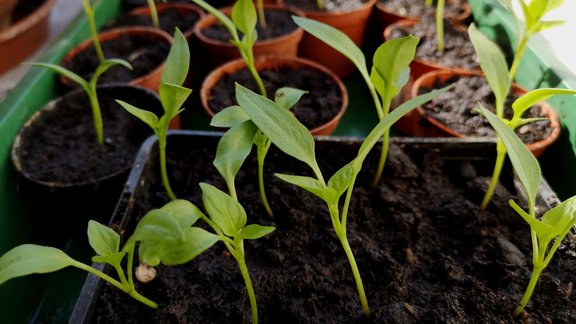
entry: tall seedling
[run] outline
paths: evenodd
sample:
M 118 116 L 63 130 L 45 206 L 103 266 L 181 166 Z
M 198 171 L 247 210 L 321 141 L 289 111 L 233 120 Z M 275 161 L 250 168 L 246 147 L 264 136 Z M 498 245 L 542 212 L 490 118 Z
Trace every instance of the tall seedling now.
M 98 31 L 95 20 L 95 13 L 93 8 L 89 0 L 82 0 L 84 12 L 88 20 L 92 40 L 97 56 L 101 64 L 105 61 L 105 57 L 98 37 Z
M 155 2 L 155 0 L 147 0 L 147 4 L 150 12 L 150 14 L 152 21 L 154 27 L 158 28 L 160 27 L 159 22 L 158 14 Z
M 351 39 L 339 30 L 321 22 L 301 17 L 293 17 L 295 23 L 309 33 L 318 38 L 348 58 L 356 66 L 369 89 L 380 121 L 388 115 L 393 98 L 397 95 L 408 80 L 410 71 L 409 64 L 414 58 L 416 49 L 419 39 L 410 35 L 406 37 L 391 40 L 384 43 L 375 51 L 373 58 L 373 65 L 369 74 L 365 57 L 361 49 L 357 47 Z M 388 151 L 389 129 L 382 136 L 383 141 L 379 164 L 374 177 L 373 186 L 378 184 L 382 175 Z
M 192 90 L 182 86 L 186 78 L 189 69 L 190 57 L 189 47 L 185 37 L 177 27 L 176 29 L 173 43 L 165 63 L 159 90 L 159 94 L 164 111 L 164 115 L 159 118 L 152 112 L 138 108 L 130 104 L 120 100 L 116 100 L 122 107 L 151 127 L 158 139 L 161 173 L 164 186 L 170 199 L 174 200 L 176 197 L 171 188 L 168 177 L 166 163 L 166 154 L 167 134 L 171 120 L 173 119 L 185 109 L 182 106 L 192 92 Z

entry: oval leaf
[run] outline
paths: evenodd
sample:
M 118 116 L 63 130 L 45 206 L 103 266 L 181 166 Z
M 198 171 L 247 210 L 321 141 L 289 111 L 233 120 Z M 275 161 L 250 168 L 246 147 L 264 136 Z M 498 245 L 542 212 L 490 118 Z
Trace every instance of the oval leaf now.
M 241 230 L 246 225 L 247 219 L 246 213 L 243 207 L 234 199 L 229 195 L 209 184 L 205 183 L 199 183 L 203 194 L 203 202 L 207 212 L 210 217 L 222 231 L 226 235 L 232 237 L 236 237 Z
M 240 106 L 231 106 L 222 110 L 215 115 L 210 121 L 210 125 L 216 127 L 224 127 L 229 128 L 237 125 L 245 121 L 250 120 L 250 118 L 244 111 Z
M 162 83 L 171 84 L 181 86 L 186 79 L 189 70 L 190 58 L 190 53 L 189 46 L 185 37 L 180 30 L 176 27 L 173 37 L 173 41 L 167 58 L 164 64 L 161 79 Z
M 304 94 L 309 93 L 306 91 L 294 88 L 284 87 L 277 90 L 275 94 L 275 102 L 282 107 L 287 110 L 291 109 L 300 99 Z
M 167 212 L 170 216 L 174 218 L 181 228 L 186 228 L 194 224 L 203 214 L 198 207 L 189 201 L 181 199 L 177 199 L 169 202 L 160 209 Z
M 231 128 L 223 135 L 218 144 L 215 158 L 213 163 L 228 185 L 233 185 L 235 177 L 244 162 L 250 153 L 254 142 L 254 139 L 257 129 L 253 122 L 247 120 Z
M 184 241 L 184 235 L 179 223 L 166 211 L 159 209 L 155 209 L 148 212 L 138 223 L 132 235 L 125 246 L 130 242 L 143 241 L 160 241 L 166 239 L 177 240 Z
M 157 130 L 159 121 L 157 116 L 153 113 L 149 111 L 142 109 L 136 107 L 128 103 L 121 100 L 114 100 L 119 104 L 126 110 L 133 115 L 145 123 L 149 126 L 156 132 Z
M 88 224 L 88 239 L 90 245 L 98 255 L 102 256 L 106 256 L 118 253 L 120 244 L 120 236 L 110 228 L 97 222 L 91 219 Z
M 533 90 L 526 93 L 517 99 L 513 102 L 512 106 L 514 113 L 514 117 L 521 117 L 524 112 L 534 105 L 545 100 L 554 95 L 567 94 L 576 94 L 576 90 L 563 89 L 555 88 L 543 88 Z
M 328 188 L 320 181 L 316 179 L 310 177 L 304 176 L 291 175 L 283 174 L 274 174 L 279 178 L 284 181 L 302 188 L 311 193 L 319 197 L 325 201 L 328 201 L 330 196 L 330 192 L 328 192 Z
M 271 233 L 275 230 L 275 227 L 269 226 L 263 226 L 256 224 L 251 224 L 245 227 L 244 227 L 240 233 L 240 237 L 243 239 L 249 239 L 251 240 L 258 239 L 267 235 Z

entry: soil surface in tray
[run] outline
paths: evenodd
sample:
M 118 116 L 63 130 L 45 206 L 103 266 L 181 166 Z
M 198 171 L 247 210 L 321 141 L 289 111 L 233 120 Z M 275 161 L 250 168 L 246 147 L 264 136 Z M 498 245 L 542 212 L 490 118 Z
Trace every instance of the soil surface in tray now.
M 325 0 L 325 10 L 319 10 L 317 6 L 317 2 L 308 0 L 284 0 L 285 5 L 290 6 L 294 6 L 303 10 L 312 11 L 340 12 L 352 11 L 366 4 L 370 0 Z
M 262 28 L 258 22 L 256 26 L 258 40 L 267 40 L 280 37 L 288 34 L 297 29 L 297 25 L 293 22 L 292 15 L 295 14 L 288 10 L 265 9 L 266 24 L 266 28 Z M 228 43 L 230 42 L 231 36 L 228 30 L 221 23 L 217 23 L 201 30 L 202 34 L 211 39 L 217 40 Z M 238 37 L 242 37 L 241 33 Z
M 425 2 L 427 1 L 399 0 L 378 0 L 389 10 L 402 16 L 411 17 L 420 17 L 427 13 L 431 12 L 435 13 L 437 1 L 433 1 L 433 5 L 430 7 L 426 7 Z M 463 13 L 462 7 L 466 0 L 449 0 L 445 2 L 444 11 L 444 17 L 449 20 L 453 17 L 455 17 Z
M 126 68 L 122 66 L 113 66 L 100 76 L 99 80 L 99 84 L 114 82 L 127 82 L 143 76 L 151 72 L 164 62 L 168 54 L 170 45 L 168 42 L 158 41 L 157 37 L 153 38 L 142 36 L 131 36 L 123 35 L 116 39 L 107 41 L 101 43 L 102 49 L 106 58 L 119 58 L 127 61 L 132 65 L 132 70 Z M 63 67 L 75 72 L 86 80 L 90 78 L 100 63 L 93 46 L 91 46 L 80 52 L 73 59 L 62 63 Z
M 200 16 L 196 13 L 191 11 L 186 11 L 185 15 L 180 15 L 177 9 L 169 9 L 158 14 L 159 24 L 161 29 L 173 36 L 176 26 L 183 32 L 191 31 L 198 20 Z M 103 29 L 105 30 L 119 27 L 132 26 L 143 26 L 154 27 L 150 16 L 139 15 L 127 13 L 118 17 L 112 22 L 106 25 Z
M 312 175 L 301 163 L 271 150 L 266 165 L 266 182 L 270 201 L 275 214 L 273 220 L 267 216 L 260 203 L 254 160 L 249 159 L 237 179 L 239 199 L 246 209 L 249 223 L 277 226 L 275 232 L 259 240 L 245 242 L 247 261 L 257 297 L 261 323 L 513 323 L 512 313 L 526 288 L 531 270 L 531 250 L 529 228 L 508 205 L 508 199 L 517 198 L 504 188 L 512 185 L 499 186 L 489 208 L 483 212 L 479 207 L 493 162 L 479 159 L 443 158 L 439 153 L 423 154 L 418 147 L 413 150 L 393 145 L 381 185 L 375 190 L 369 185 L 375 166 L 371 156 L 358 180 L 348 217 L 348 239 L 356 257 L 372 312 L 371 320 L 362 319 L 359 301 L 350 269 L 342 248 L 333 231 L 327 208 L 320 199 L 272 176 L 275 171 Z M 150 309 L 108 285 L 98 303 L 95 323 L 250 323 L 250 307 L 243 281 L 236 263 L 222 244 L 218 244 L 184 266 L 158 268 L 158 278 L 147 284 L 139 284 L 137 290 L 161 305 L 157 310 Z M 576 298 L 571 289 L 576 277 L 574 270 L 576 259 L 569 249 L 561 248 L 543 275 L 529 306 L 519 322 L 546 323 L 575 323 Z M 202 209 L 199 181 L 208 182 L 224 190 L 225 186 L 211 164 L 215 148 L 194 149 L 178 139 L 168 143 L 169 170 L 178 197 L 191 200 Z M 142 195 L 136 198 L 133 216 L 139 218 L 148 210 L 159 207 L 168 201 L 161 185 L 157 163 L 147 167 L 155 175 L 148 177 Z M 318 143 L 317 150 L 321 168 L 327 177 L 356 154 L 358 146 Z M 156 161 L 158 157 L 154 153 L 149 159 Z
M 326 74 L 315 69 L 307 68 L 296 68 L 280 67 L 275 69 L 265 69 L 259 72 L 269 96 L 275 95 L 277 89 L 284 87 L 290 87 L 308 91 L 290 111 L 294 113 L 297 119 L 309 129 L 318 127 L 332 120 L 338 113 L 342 104 L 342 94 L 339 87 Z M 258 92 L 256 84 L 248 69 L 243 69 L 237 72 L 227 75 L 217 82 L 211 93 L 208 101 L 211 108 L 216 113 L 227 107 L 237 104 L 235 97 L 235 81 L 254 91 Z
M 391 38 L 398 38 L 407 36 L 410 34 L 420 39 L 416 53 L 416 59 L 447 67 L 456 68 L 462 68 L 476 70 L 480 69 L 476 53 L 465 26 L 456 27 L 448 22 L 444 21 L 444 38 L 445 48 L 443 52 L 438 51 L 437 47 L 438 45 L 436 31 L 435 16 L 432 14 L 426 14 L 420 17 L 421 21 L 413 26 L 409 27 L 396 28 L 391 34 Z
M 454 88 L 422 106 L 429 115 L 456 131 L 467 136 L 480 136 L 495 137 L 496 135 L 494 130 L 484 117 L 476 110 L 478 103 L 495 113 L 495 99 L 491 89 L 484 77 L 465 77 L 461 78 L 457 78 L 445 84 L 455 83 Z M 521 138 L 524 143 L 530 144 L 547 138 L 551 134 L 550 121 L 545 119 L 524 125 L 516 129 L 517 135 Z M 545 118 L 541 111 L 540 106 L 533 106 L 522 116 L 525 118 Z M 519 97 L 510 93 L 505 104 L 505 118 L 510 119 L 513 113 L 512 106 L 512 102 Z M 421 94 L 429 91 L 432 89 L 422 89 Z

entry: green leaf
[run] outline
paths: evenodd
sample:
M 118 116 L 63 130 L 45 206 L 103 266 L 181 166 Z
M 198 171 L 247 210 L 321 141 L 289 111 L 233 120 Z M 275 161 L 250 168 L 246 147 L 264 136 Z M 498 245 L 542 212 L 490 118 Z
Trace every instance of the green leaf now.
M 199 183 L 203 194 L 203 202 L 208 214 L 225 235 L 232 237 L 236 237 L 241 230 L 246 225 L 247 219 L 246 213 L 243 207 L 234 199 L 229 195 L 209 184 L 205 183 Z
M 282 107 L 287 110 L 291 109 L 300 99 L 304 94 L 309 93 L 306 91 L 294 88 L 286 87 L 282 87 L 277 90 L 275 94 L 275 102 Z
M 0 285 L 9 280 L 14 278 L 37 273 L 47 273 L 56 271 L 69 266 L 74 266 L 79 263 L 60 250 L 55 248 L 42 246 L 31 244 L 25 244 L 16 247 L 5 253 L 0 259 Z
M 286 182 L 297 186 L 319 197 L 325 201 L 327 201 L 331 193 L 328 192 L 329 188 L 325 186 L 322 182 L 316 179 L 310 177 L 284 174 L 278 174 L 278 173 L 274 175 Z
M 531 216 L 519 207 L 516 202 L 511 199 L 509 201 L 510 206 L 529 224 L 531 228 L 536 234 L 540 242 L 544 242 L 546 246 L 549 241 L 558 235 L 557 230 L 553 227 Z
M 175 219 L 178 224 L 180 228 L 186 228 L 193 225 L 203 214 L 198 207 L 189 201 L 181 199 L 172 200 L 160 208 L 167 213 L 173 218 Z
M 210 125 L 216 127 L 224 127 L 229 128 L 237 125 L 245 121 L 250 120 L 250 118 L 244 111 L 240 106 L 231 106 L 222 110 L 215 115 L 211 120 Z
M 189 46 L 185 37 L 180 30 L 176 27 L 173 37 L 173 41 L 167 58 L 164 64 L 161 80 L 164 83 L 181 86 L 184 82 L 189 71 L 190 57 L 190 53 Z
M 551 209 L 544 214 L 542 218 L 542 222 L 550 226 L 556 228 L 559 232 L 558 236 L 568 227 L 572 226 L 576 220 L 576 196 L 573 196 L 560 204 Z
M 385 42 L 377 48 L 373 57 L 373 66 L 370 77 L 374 84 L 381 85 L 375 88 L 383 98 L 394 98 L 399 92 L 403 84 L 405 72 L 414 58 L 416 49 L 419 39 L 409 35 L 409 36 L 390 40 Z
M 242 239 L 249 239 L 251 240 L 258 239 L 267 235 L 271 233 L 275 230 L 275 227 L 269 226 L 263 226 L 256 224 L 250 224 L 242 229 L 239 235 Z
M 538 28 L 537 28 L 536 32 L 539 32 L 548 29 L 560 26 L 564 24 L 566 22 L 563 20 L 555 20 L 553 21 L 541 21 Z
M 120 236 L 110 228 L 99 223 L 91 219 L 88 224 L 88 239 L 90 245 L 98 255 L 105 256 L 113 254 L 118 253 L 120 245 Z
M 219 10 L 209 4 L 203 0 L 192 0 L 193 2 L 201 7 L 209 13 L 215 16 L 225 27 L 229 31 L 231 35 L 233 40 L 239 40 L 238 34 L 235 26 L 233 21 L 227 16 Z
M 184 241 L 184 235 L 179 223 L 179 222 L 166 211 L 161 209 L 155 209 L 148 212 L 138 223 L 134 232 L 127 242 L 125 246 L 136 241 L 157 241 L 167 239 Z
M 555 88 L 543 88 L 530 91 L 526 93 L 517 99 L 513 102 L 512 106 L 514 113 L 514 117 L 520 118 L 524 112 L 534 105 L 539 103 L 545 100 L 554 95 L 567 94 L 576 94 L 576 90 L 563 89 Z
M 356 172 L 353 162 L 350 162 L 340 169 L 329 179 L 328 183 L 328 187 L 334 190 L 336 194 L 334 199 L 338 200 L 343 193 L 352 185 L 351 181 Z M 330 202 L 336 202 L 335 200 Z
M 318 169 L 315 157 L 314 145 L 314 140 L 308 129 L 301 124 L 290 112 L 284 109 L 274 102 L 264 97 L 257 94 L 237 83 L 236 84 L 236 98 L 239 104 L 242 108 L 250 117 L 250 118 L 263 133 L 283 152 L 305 163 L 315 170 Z
M 363 75 L 368 75 L 368 71 L 365 57 L 361 49 L 345 34 L 339 30 L 333 27 L 318 21 L 312 19 L 294 16 L 292 17 L 295 23 L 309 33 L 318 38 L 351 60 L 353 63 Z
M 253 122 L 249 120 L 241 123 L 231 128 L 223 135 L 218 144 L 215 158 L 213 163 L 228 185 L 233 185 L 234 179 L 248 155 L 250 154 L 257 129 Z
M 533 209 L 535 205 L 535 200 L 538 193 L 538 189 L 541 181 L 541 171 L 537 160 L 527 147 L 509 127 L 499 118 L 491 112 L 480 105 L 479 107 L 481 112 L 487 119 L 503 142 L 505 146 L 514 169 L 519 179 L 525 188 L 530 209 Z
M 129 62 L 126 61 L 122 59 L 107 59 L 99 65 L 96 69 L 94 73 L 89 82 L 94 85 L 95 85 L 99 77 L 104 73 L 110 68 L 115 65 L 121 65 L 130 70 L 132 70 L 132 67 Z
M 253 34 L 256 27 L 257 21 L 257 12 L 252 0 L 237 0 L 233 6 L 231 16 L 234 23 L 237 28 L 247 37 L 251 38 Z
M 158 117 L 153 113 L 149 111 L 138 108 L 128 103 L 121 100 L 114 100 L 119 104 L 126 110 L 133 115 L 141 120 L 149 126 L 155 131 L 157 130 L 159 122 Z
M 474 24 L 471 24 L 468 30 L 469 35 L 479 58 L 481 67 L 485 75 L 486 79 L 492 90 L 496 98 L 496 104 L 499 110 L 503 110 L 504 104 L 511 87 L 511 82 L 508 75 L 508 67 L 504 55 L 498 46 L 478 30 Z
M 192 91 L 192 90 L 178 85 L 172 84 L 162 83 L 159 88 L 159 94 L 161 101 L 163 107 L 165 112 L 165 118 L 168 118 L 168 121 L 174 118 L 180 111 L 179 110 L 188 98 Z
M 36 67 L 42 67 L 47 68 L 55 72 L 60 74 L 76 83 L 81 86 L 84 90 L 89 93 L 91 91 L 88 82 L 81 77 L 77 74 L 62 67 L 61 66 L 48 63 L 29 63 L 29 65 Z

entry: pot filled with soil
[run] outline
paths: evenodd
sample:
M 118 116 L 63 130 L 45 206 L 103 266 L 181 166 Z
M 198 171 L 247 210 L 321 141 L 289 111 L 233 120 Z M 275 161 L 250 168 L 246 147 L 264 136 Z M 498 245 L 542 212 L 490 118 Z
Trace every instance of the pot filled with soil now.
M 169 34 L 159 29 L 146 27 L 133 27 L 128 27 L 115 29 L 99 34 L 99 38 L 105 58 L 122 58 L 131 64 L 132 70 L 121 67 L 112 67 L 99 78 L 101 84 L 112 83 L 127 83 L 142 86 L 157 92 L 160 82 L 164 62 L 168 54 L 172 40 Z M 88 80 L 96 68 L 101 62 L 94 48 L 92 40 L 86 40 L 71 50 L 63 59 L 61 65 L 65 68 L 75 73 Z M 64 77 L 59 77 L 60 82 L 69 87 L 74 87 L 74 82 Z
M 253 52 L 255 57 L 268 55 L 281 56 L 296 57 L 299 44 L 303 35 L 303 30 L 296 25 L 292 19 L 293 15 L 300 16 L 304 15 L 302 11 L 277 5 L 266 4 L 264 8 L 266 20 L 266 26 L 262 27 L 260 23 L 256 24 L 257 41 L 253 46 Z M 195 34 L 206 56 L 212 63 L 212 65 L 216 67 L 224 63 L 241 57 L 238 48 L 230 42 L 231 37 L 230 33 L 223 24 L 222 25 L 214 15 L 208 14 L 199 21 L 195 27 Z M 232 10 L 231 6 L 219 9 L 220 11 L 229 16 Z
M 387 40 L 400 37 L 404 37 L 410 34 L 420 39 L 417 49 L 415 58 L 411 64 L 411 75 L 414 80 L 426 72 L 438 70 L 480 70 L 480 66 L 478 60 L 474 47 L 469 37 L 466 26 L 462 25 L 455 25 L 445 21 L 444 26 L 444 50 L 439 52 L 436 30 L 435 19 L 433 15 L 424 15 L 419 21 L 413 20 L 405 20 L 399 21 L 388 26 L 384 31 L 384 39 Z
M 325 67 L 314 62 L 299 58 L 273 57 L 262 57 L 256 61 L 256 68 L 262 79 L 267 92 L 272 97 L 278 88 L 290 87 L 308 91 L 302 98 L 291 110 L 298 120 L 304 124 L 314 135 L 329 135 L 335 130 L 348 105 L 348 93 L 341 79 Z M 213 70 L 205 79 L 200 90 L 200 97 L 203 106 L 210 118 L 223 109 L 236 104 L 235 93 L 236 82 L 256 92 L 258 88 L 243 59 L 238 59 L 227 63 Z
M 47 38 L 49 29 L 48 26 L 50 12 L 56 1 L 54 0 L 28 0 L 17 1 L 10 0 L 3 1 L 0 10 L 0 53 L 2 53 L 2 58 L 0 61 L 0 74 L 14 67 L 23 61 L 37 50 L 38 50 Z
M 375 12 L 376 22 L 382 31 L 389 25 L 398 21 L 406 19 L 413 20 L 420 20 L 421 17 L 431 12 L 435 14 L 437 5 L 437 1 L 433 1 L 433 4 L 427 8 L 425 1 L 395 0 L 378 0 L 375 5 Z M 473 12 L 467 0 L 446 0 L 444 8 L 444 16 L 447 21 L 454 24 L 464 24 Z
M 494 98 L 492 90 L 481 72 L 467 71 L 439 71 L 427 73 L 415 80 L 411 89 L 411 96 L 415 96 L 446 84 L 454 83 L 456 87 L 414 111 L 414 136 L 495 137 L 495 133 L 490 125 L 481 114 L 476 111 L 478 103 L 494 111 Z M 547 103 L 543 102 L 527 111 L 523 118 L 544 118 L 544 120 L 533 122 L 520 127 L 516 130 L 517 134 L 533 153 L 537 156 L 541 154 L 558 139 L 561 129 L 559 118 L 555 111 Z M 512 115 L 511 105 L 514 100 L 527 92 L 527 90 L 514 83 L 505 105 L 504 117 L 510 119 Z
M 125 11 L 129 11 L 142 7 L 147 6 L 147 0 L 121 0 L 122 9 Z M 188 0 L 155 0 L 156 4 L 156 5 L 160 5 L 164 3 L 190 3 L 190 1 Z M 212 2 L 226 4 L 230 1 L 226 0 L 220 0 L 218 1 L 216 0 Z
M 372 10 L 376 0 L 325 0 L 323 9 L 318 8 L 316 1 L 298 0 L 284 0 L 285 5 L 291 7 L 296 7 L 304 11 L 306 17 L 329 25 L 345 33 L 357 46 L 362 47 L 365 33 Z M 340 77 L 344 78 L 349 76 L 356 72 L 355 66 L 344 56 L 312 35 L 305 34 L 299 46 L 299 56 L 312 60 L 326 66 L 333 71 Z
M 512 312 L 520 299 L 531 271 L 530 264 L 531 247 L 529 227 L 508 205 L 508 199 L 519 199 L 512 176 L 503 177 L 493 201 L 486 211 L 478 207 L 493 164 L 494 142 L 471 139 L 426 139 L 394 138 L 383 182 L 375 189 L 370 184 L 379 157 L 376 151 L 368 157 L 353 194 L 348 221 L 348 237 L 357 257 L 359 269 L 365 273 L 365 288 L 372 311 L 369 323 L 466 322 L 513 322 Z M 250 223 L 273 225 L 277 230 L 262 239 L 246 242 L 245 250 L 259 304 L 261 323 L 356 323 L 366 321 L 361 316 L 350 269 L 332 231 L 328 213 L 320 198 L 270 176 L 270 200 L 276 212 L 273 220 L 267 216 L 253 188 L 258 187 L 253 155 L 237 176 L 238 200 L 244 206 Z M 128 321 L 238 323 L 249 322 L 249 305 L 239 272 L 223 245 L 218 244 L 183 266 L 158 266 L 156 278 L 148 283 L 137 283 L 138 291 L 159 303 L 158 309 L 149 308 L 116 289 L 89 276 L 70 322 L 123 323 Z M 202 207 L 202 196 L 197 184 L 202 181 L 224 189 L 226 185 L 212 165 L 219 134 L 197 134 L 180 132 L 171 134 L 168 145 L 168 167 L 178 197 Z M 576 280 L 573 251 L 575 241 L 569 241 L 558 250 L 554 263 L 550 265 L 522 319 L 532 321 L 572 322 L 576 298 L 570 292 L 570 283 Z M 111 225 L 130 234 L 132 224 L 152 209 L 161 207 L 168 202 L 160 177 L 156 144 L 149 140 L 143 147 Z M 320 168 L 329 175 L 356 156 L 361 140 L 346 138 L 320 138 L 315 141 Z M 308 167 L 273 148 L 269 154 L 266 173 L 305 174 Z M 558 200 L 544 182 L 538 200 L 539 209 L 546 210 Z

